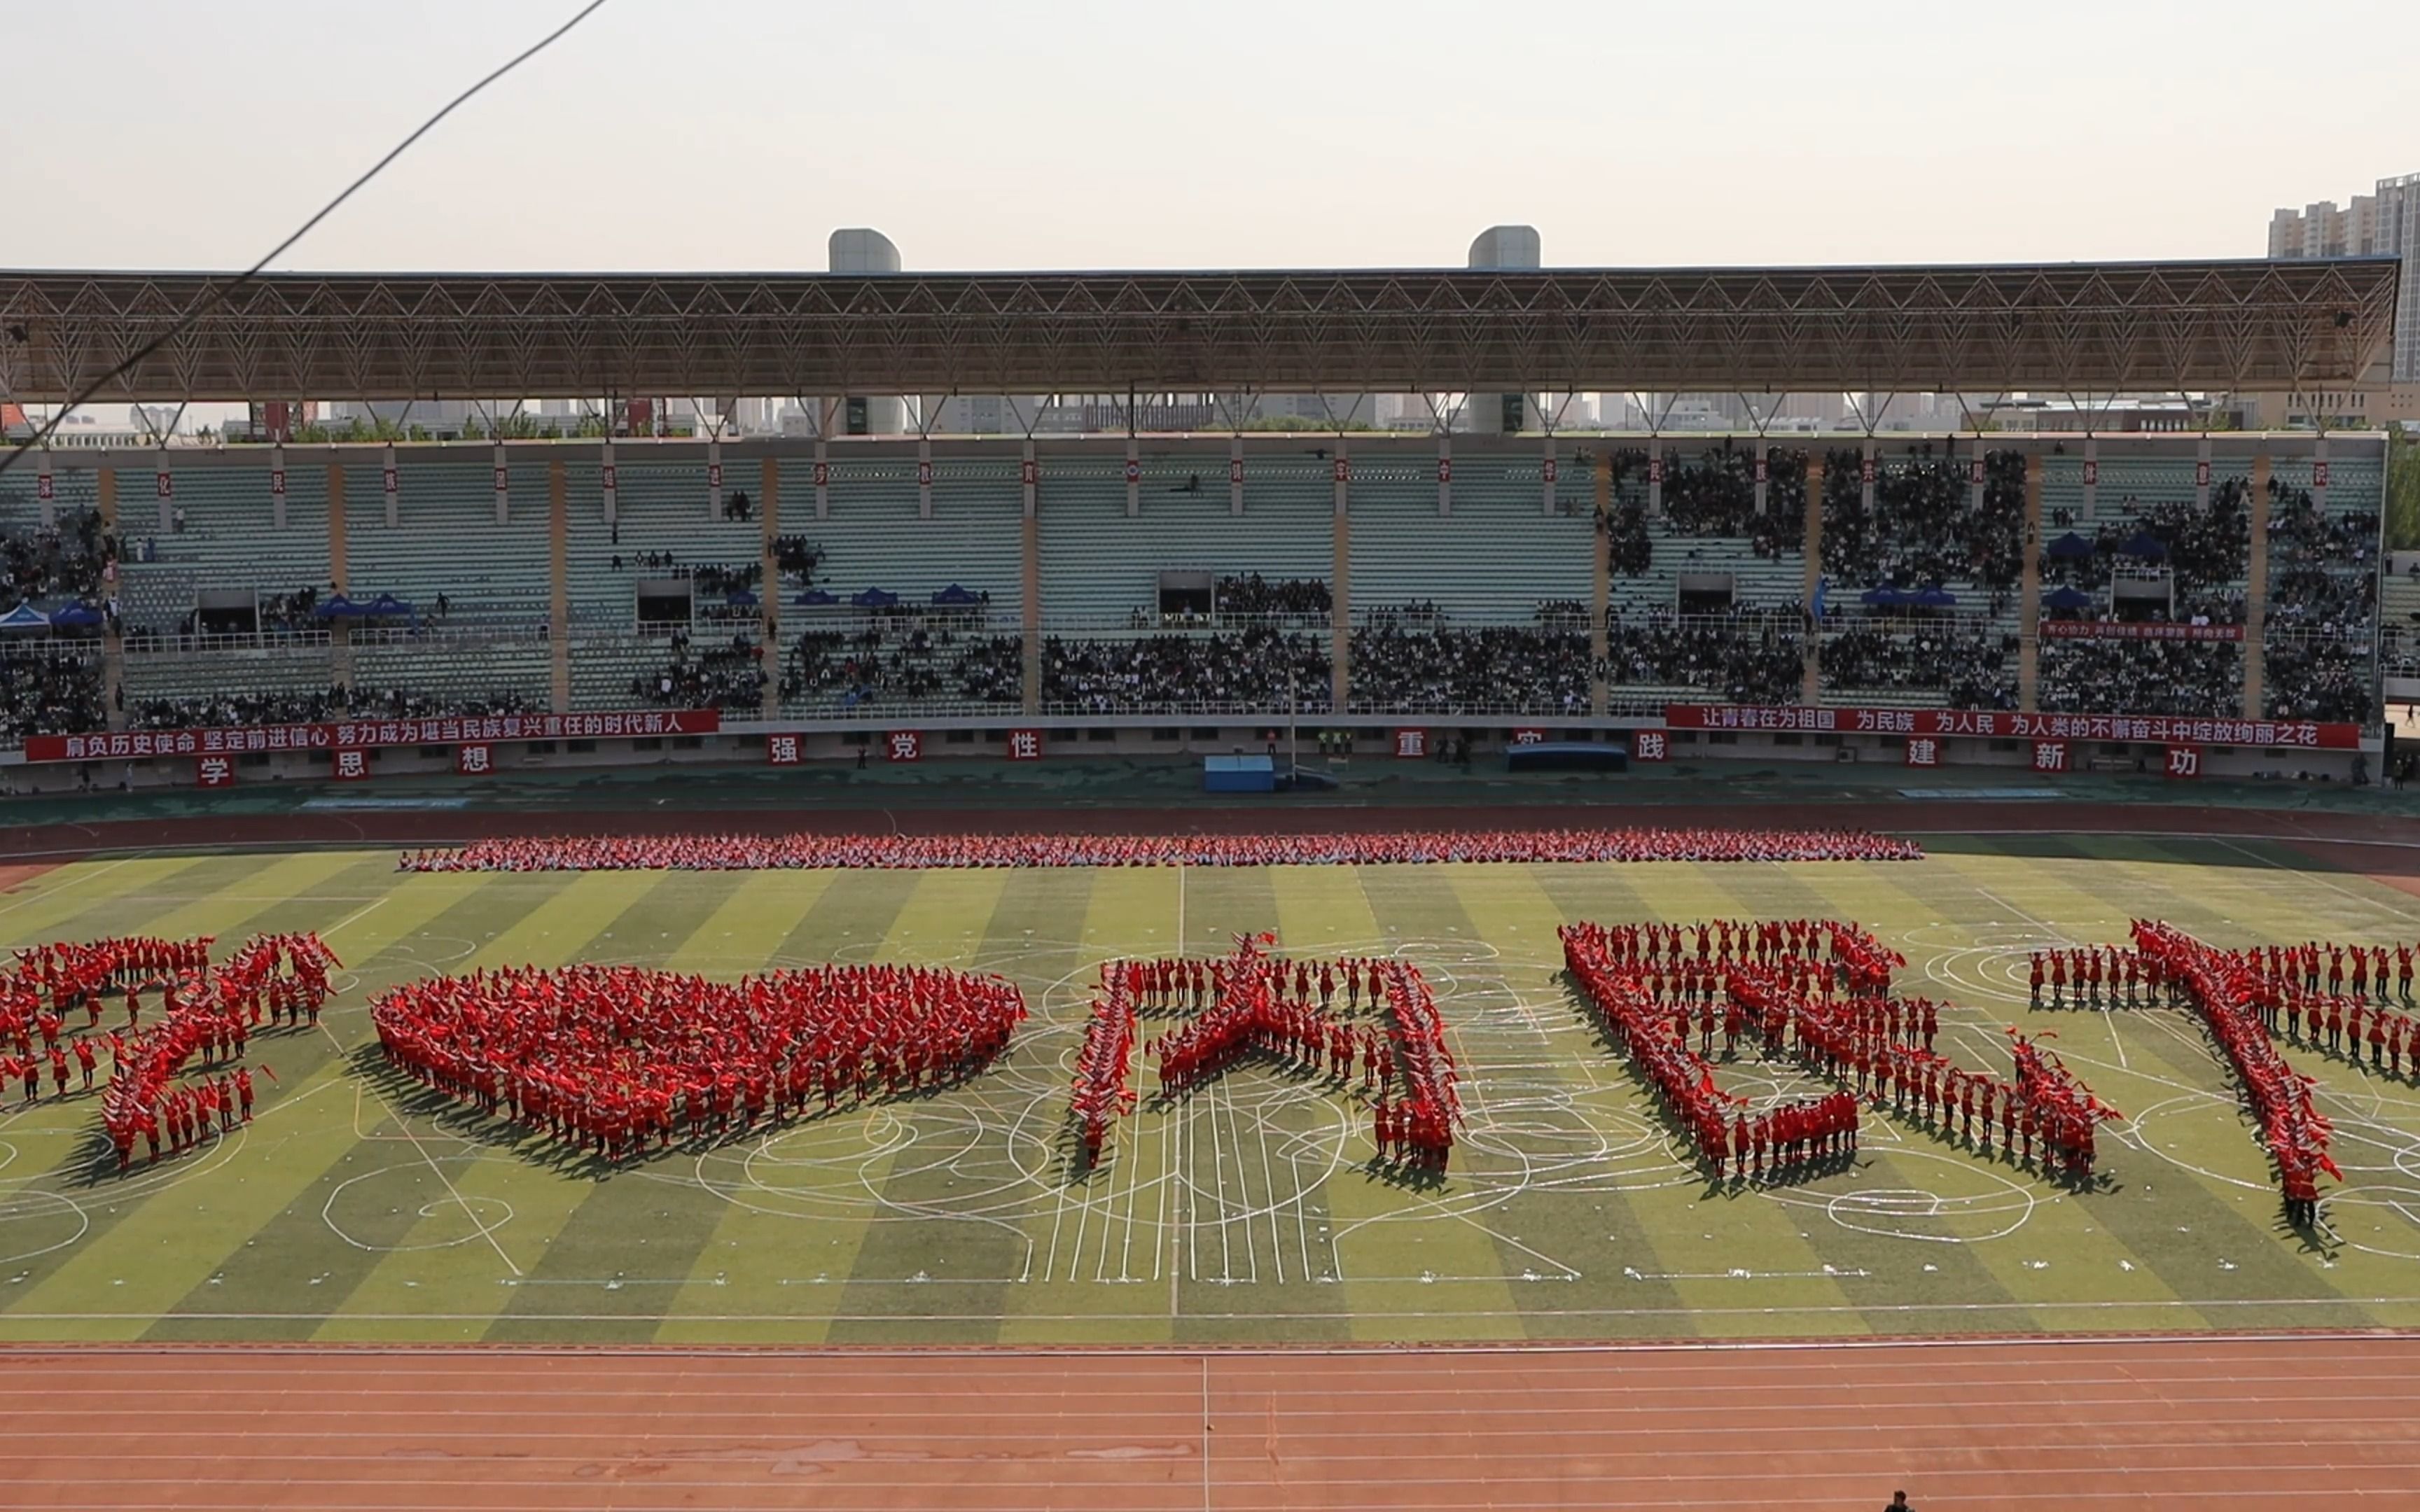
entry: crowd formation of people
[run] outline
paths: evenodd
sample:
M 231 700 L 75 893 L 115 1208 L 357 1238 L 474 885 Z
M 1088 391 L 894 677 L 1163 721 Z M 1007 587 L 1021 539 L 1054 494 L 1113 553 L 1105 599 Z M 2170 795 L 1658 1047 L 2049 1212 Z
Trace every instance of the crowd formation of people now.
M 2312 1079 L 2294 1071 L 2276 1048 L 2260 1008 L 2268 979 L 2251 964 L 2249 954 L 2217 950 L 2167 923 L 2135 920 L 2131 934 L 2152 980 L 2174 991 L 2200 1014 L 2244 1091 L 2278 1174 L 2288 1221 L 2304 1227 L 2317 1224 L 2319 1172 L 2344 1179 L 2329 1154 L 2333 1125 L 2315 1108 Z
M 121 1172 L 131 1166 L 138 1139 L 155 1163 L 163 1148 L 178 1153 L 251 1120 L 256 1091 L 246 1050 L 255 1029 L 316 1025 L 340 961 L 315 933 L 256 935 L 219 965 L 210 964 L 211 938 L 175 940 L 140 936 L 45 944 L 14 951 L 15 964 L 0 976 L 0 1088 L 22 1083 L 25 1102 L 36 1101 L 46 1064 L 56 1098 L 69 1097 L 70 1057 L 83 1090 L 91 1090 L 101 1053 L 109 1057 L 101 1123 Z M 124 1026 L 103 1030 L 102 1020 L 113 997 L 123 1003 Z M 157 993 L 158 1011 L 146 1020 L 145 995 Z
M 1728 1172 L 1740 1180 L 1781 1180 L 1812 1165 L 1836 1161 L 1855 1149 L 1858 1110 L 1847 1094 L 1782 1101 L 1759 1110 L 1719 1089 L 1709 1057 L 1689 1045 L 1684 1032 L 1675 1032 L 1675 1015 L 1652 995 L 1638 975 L 1615 964 L 1622 944 L 1604 926 L 1583 922 L 1559 928 L 1567 967 L 1587 1001 L 1596 1008 L 1614 1044 L 1657 1091 L 1717 1181 Z M 1734 1163 L 1734 1134 L 1740 1150 Z
M 380 995 L 372 1003 L 372 1021 L 388 1061 L 445 1095 L 583 1152 L 616 1161 L 667 1145 L 683 1133 L 696 1138 L 961 1080 L 999 1057 L 1028 1012 L 1021 993 L 1004 980 L 926 967 L 843 965 L 779 972 L 726 982 L 636 967 L 581 964 L 557 968 L 512 967 L 422 980 Z
M 784 706 L 830 704 L 845 710 L 946 702 L 1011 708 L 1022 704 L 1023 638 L 963 633 L 952 628 L 917 623 L 896 625 L 876 620 L 856 631 L 813 630 L 796 636 L 780 683 L 780 696 Z
M 1528 862 L 1914 860 L 1924 854 L 1915 842 L 1864 831 L 1818 829 L 1739 830 L 1695 827 L 1637 827 L 1157 835 L 961 833 L 957 834 L 767 834 L 520 837 L 483 840 L 462 846 L 403 852 L 397 869 L 415 872 L 786 870 L 1433 864 L 1453 862 Z
M 1289 631 L 1259 626 L 1203 635 L 1165 634 L 1113 640 L 1048 636 L 1042 646 L 1042 702 L 1046 711 L 1109 715 L 1222 709 L 1296 710 L 1305 714 L 1328 713 L 1332 689 L 1329 637 L 1324 632 Z
M 2094 1126 L 2115 1116 L 2053 1057 L 2018 1036 L 2013 1078 L 1968 1071 L 1934 1049 L 1940 1006 L 1928 998 L 1892 995 L 1892 975 L 1905 961 L 1853 924 L 1803 919 L 1742 923 L 1721 920 L 1693 925 L 1574 925 L 1563 931 L 1567 964 L 1622 1045 L 1671 1104 L 1714 1175 L 1756 1179 L 1854 1149 L 1856 1100 L 1862 1097 L 1982 1150 L 1997 1147 L 2007 1156 L 2077 1179 L 2089 1173 L 2095 1158 Z M 1718 1027 L 1725 1059 L 1734 1055 L 1743 1033 L 1755 1033 L 1767 1057 L 1787 1056 L 1840 1086 L 1845 1103 L 1821 1099 L 1757 1113 L 1715 1086 L 1713 1067 Z

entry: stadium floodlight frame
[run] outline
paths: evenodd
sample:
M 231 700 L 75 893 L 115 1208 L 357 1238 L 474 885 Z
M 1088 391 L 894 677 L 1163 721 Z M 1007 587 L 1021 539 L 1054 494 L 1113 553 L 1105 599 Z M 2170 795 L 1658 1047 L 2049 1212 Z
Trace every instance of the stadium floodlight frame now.
M 825 274 L 270 274 L 246 285 L 102 392 L 110 402 L 240 402 L 279 396 L 332 399 L 1118 393 L 1846 392 L 2288 391 L 2362 379 L 2389 344 L 2399 280 L 2392 257 L 1869 268 Z M 214 295 L 231 273 L 0 270 L 0 397 L 25 405 L 60 403 Z

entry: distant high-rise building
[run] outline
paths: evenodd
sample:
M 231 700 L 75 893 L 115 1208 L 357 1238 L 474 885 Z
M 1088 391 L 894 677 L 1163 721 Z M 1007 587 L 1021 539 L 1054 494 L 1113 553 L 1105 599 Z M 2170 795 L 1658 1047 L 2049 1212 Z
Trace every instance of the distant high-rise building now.
M 2420 173 L 2378 181 L 2373 194 L 2356 195 L 2349 206 L 2340 208 L 2331 200 L 2309 205 L 2300 211 L 2284 208 L 2273 211 L 2268 233 L 2268 256 L 2274 259 L 2394 255 L 2402 262 L 2393 342 L 2392 377 L 2397 382 L 2420 381 Z

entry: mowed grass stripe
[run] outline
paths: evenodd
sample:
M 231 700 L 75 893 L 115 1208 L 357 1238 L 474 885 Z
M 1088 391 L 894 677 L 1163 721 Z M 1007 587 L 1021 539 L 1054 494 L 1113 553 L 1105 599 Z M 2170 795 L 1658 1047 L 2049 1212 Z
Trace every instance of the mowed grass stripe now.
M 233 1137 L 121 1178 L 85 1163 L 100 1160 L 98 1096 L 81 1097 L 51 1113 L 70 1134 L 55 1147 L 64 1163 L 43 1183 L 84 1209 L 92 1227 L 72 1249 L 39 1257 L 8 1298 L 11 1314 L 116 1314 L 39 1326 L 40 1336 L 135 1339 L 208 1278 L 344 1148 L 340 1138 L 316 1144 L 305 1131 L 343 1104 L 338 1065 L 310 1036 L 289 1032 L 254 1041 L 254 1062 L 287 1061 L 286 1084 L 263 1084 L 255 1123 Z M 376 863 L 342 854 L 296 858 L 262 869 L 242 897 L 199 897 L 159 916 L 159 926 L 184 934 L 237 935 L 256 920 L 286 928 L 325 927 L 357 905 L 343 898 L 311 898 L 329 879 Z M 283 908 L 265 901 L 290 887 Z
M 654 1180 L 651 1171 L 608 1165 L 590 1155 L 566 1161 L 554 1147 L 523 1140 L 519 1151 L 521 1169 L 538 1164 L 585 1188 L 585 1196 L 560 1222 L 536 1259 L 520 1258 L 525 1274 L 509 1279 L 510 1304 L 485 1335 L 496 1343 L 645 1342 L 654 1336 L 657 1319 L 697 1263 L 725 1204 L 692 1180 Z M 753 881 L 747 873 L 667 873 L 598 935 L 621 948 L 613 953 L 628 964 L 653 969 L 676 969 L 683 951 L 710 955 L 721 937 L 699 938 L 722 907 Z M 566 1323 L 562 1314 L 584 1315 L 583 1321 Z
M 871 1117 L 895 1119 L 914 1138 L 888 1161 L 879 1183 L 880 1209 L 861 1239 L 843 1287 L 806 1288 L 838 1303 L 827 1335 L 834 1342 L 904 1342 L 933 1336 L 935 1326 L 917 1321 L 925 1313 L 949 1317 L 938 1332 L 955 1342 L 989 1342 L 996 1338 L 1007 1291 L 1032 1275 L 1032 1234 L 1018 1223 L 1032 1207 L 1032 1189 L 1020 1160 L 1047 1169 L 1047 1151 L 1014 1148 L 1007 1137 L 1030 1101 L 996 1068 L 963 1086 L 893 1099 Z M 1083 949 L 1075 935 L 1095 881 L 1092 872 L 1010 872 L 975 871 L 925 872 L 882 942 L 881 959 L 956 967 L 1013 968 L 1028 993 L 1076 970 Z
M 1777 1334 L 1854 1336 L 1867 1327 L 1839 1281 L 1823 1271 L 1827 1259 L 1796 1210 L 1753 1189 L 1672 1188 L 1670 1203 L 1642 1198 L 1643 1240 L 1653 1264 L 1634 1264 L 1642 1274 L 1665 1277 L 1693 1316 L 1686 1321 L 1707 1335 L 1728 1337 Z M 1538 868 L 1539 882 L 1569 918 L 1612 924 L 1644 919 L 1675 922 L 1778 911 L 1748 906 L 1714 880 L 1724 868 L 1683 863 L 1650 863 L 1621 868 L 1588 866 Z M 1768 1074 L 1750 1054 L 1717 1072 L 1717 1083 L 1734 1090 L 1762 1091 Z M 1635 1072 L 1623 1072 L 1637 1090 L 1638 1107 L 1678 1141 L 1685 1137 L 1668 1119 L 1652 1087 Z M 1683 1145 L 1674 1158 L 1688 1167 L 1694 1159 Z M 1780 1085 L 1795 1087 L 1799 1080 L 1785 1071 Z
M 729 1342 L 731 1326 L 712 1320 L 726 1313 L 763 1318 L 803 1310 L 810 1314 L 792 1325 L 752 1324 L 750 1337 L 767 1343 L 811 1344 L 823 1342 L 830 1298 L 837 1298 L 871 1217 L 871 1194 L 861 1182 L 877 1183 L 891 1158 L 868 1140 L 891 1126 L 887 1110 L 850 1111 L 845 1107 L 831 1116 L 816 1116 L 760 1151 L 756 1139 L 737 1139 L 679 1165 L 658 1162 L 664 1180 L 693 1180 L 714 1194 L 721 1208 L 686 1282 L 667 1302 L 656 1336 L 668 1344 Z M 725 908 L 762 907 L 734 933 L 749 949 L 764 944 L 768 965 L 810 966 L 836 960 L 861 961 L 878 955 L 891 925 L 917 888 L 913 872 L 766 874 L 752 880 Z M 804 884 L 795 890 L 768 886 L 778 879 Z M 775 898 L 753 903 L 761 889 Z
M 0 939 L 11 948 L 64 939 L 84 940 L 98 937 L 88 932 L 91 924 L 115 899 L 141 898 L 151 911 L 164 911 L 168 897 L 181 901 L 197 894 L 185 888 L 184 876 L 201 862 L 198 856 L 144 856 L 116 861 L 85 861 L 58 868 L 0 895 Z
M 1116 1125 L 1101 1165 L 1078 1179 L 1070 1166 L 1078 1148 L 1064 1122 L 1075 1056 L 1080 1044 L 1102 962 L 1114 957 L 1156 958 L 1174 952 L 1178 874 L 1172 867 L 1097 873 L 1085 906 L 1075 974 L 1059 983 L 1030 982 L 1025 988 L 1033 1015 L 1015 1054 L 1015 1074 L 996 1072 L 990 1086 L 1022 1088 L 1030 1101 L 1013 1138 L 1019 1162 L 1038 1162 L 1036 1210 L 1024 1225 L 1039 1252 L 1027 1283 L 1006 1289 L 1000 1343 L 1165 1343 L 1172 1334 L 1167 1270 L 1171 1262 L 1173 1119 L 1146 1105 Z M 1173 1020 L 1146 1014 L 1138 1026 L 1139 1042 L 1167 1031 Z M 1156 1078 L 1139 1051 L 1135 1085 L 1147 1101 Z
M 329 1301 L 316 1338 L 350 1342 L 431 1337 L 472 1339 L 485 1332 L 481 1316 L 502 1313 L 514 1298 L 504 1283 L 539 1263 L 568 1214 L 590 1191 L 578 1165 L 506 1123 L 442 1097 L 386 1066 L 366 1040 L 353 1057 L 363 1087 L 364 1142 L 335 1180 L 355 1182 L 334 1196 L 337 1221 L 368 1230 L 352 1236 L 373 1261 L 343 1266 L 352 1284 Z M 467 958 L 443 962 L 446 973 L 528 964 L 545 965 L 628 953 L 591 947 L 615 928 L 639 929 L 645 901 L 666 879 L 651 872 L 494 876 L 489 887 L 430 923 L 426 937 L 473 946 Z M 441 1323 L 413 1315 L 453 1314 Z
M 1592 1015 L 1581 1009 L 1562 969 L 1558 928 L 1567 920 L 1531 865 L 1490 865 L 1455 870 L 1450 879 L 1474 929 L 1495 949 L 1504 986 L 1523 1006 L 1508 1017 L 1528 1024 L 1528 1033 L 1505 1037 L 1505 1051 L 1519 1063 L 1500 1069 L 1481 1059 L 1465 1066 L 1465 1106 L 1486 1120 L 1553 1129 L 1559 1137 L 1544 1152 L 1585 1151 L 1600 1138 L 1619 1152 L 1637 1130 L 1654 1139 L 1652 1152 L 1621 1155 L 1603 1171 L 1577 1170 L 1549 1177 L 1550 1187 L 1524 1203 L 1522 1232 L 1559 1233 L 1565 1259 L 1588 1280 L 1611 1285 L 1626 1267 L 1644 1274 L 1660 1269 L 1643 1240 L 1648 1226 L 1696 1188 L 1694 1177 L 1667 1164 L 1654 1108 L 1640 1106 L 1639 1091 L 1613 1057 Z M 1680 1312 L 1683 1299 L 1668 1281 L 1624 1279 L 1620 1300 L 1641 1313 L 1606 1318 L 1567 1318 L 1541 1308 L 1525 1319 L 1532 1336 L 1615 1336 L 1690 1333 L 1687 1319 L 1645 1315 Z M 1508 1112 L 1501 1105 L 1517 1086 L 1532 1103 L 1543 1093 L 1548 1105 Z M 1500 1165 L 1504 1157 L 1469 1149 L 1456 1152 L 1466 1170 L 1481 1160 Z M 1499 1136 L 1518 1148 L 1528 1142 L 1515 1131 Z

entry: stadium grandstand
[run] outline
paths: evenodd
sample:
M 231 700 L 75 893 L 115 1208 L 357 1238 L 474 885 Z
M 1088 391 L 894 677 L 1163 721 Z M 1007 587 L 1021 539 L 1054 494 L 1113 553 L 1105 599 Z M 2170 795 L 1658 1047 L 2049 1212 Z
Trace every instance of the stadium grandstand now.
M 2033 434 L 2002 428 L 1992 394 L 2304 389 L 2357 375 L 2386 338 L 2397 285 L 2391 259 L 2329 261 L 1739 270 L 1285 271 L 1180 274 L 261 278 L 109 387 L 113 401 L 252 403 L 259 422 L 230 443 L 34 451 L 0 480 L 5 752 L 20 790 L 110 783 L 299 777 L 390 775 L 551 764 L 972 757 L 1223 752 L 1308 721 L 1328 748 L 1382 755 L 1563 739 L 1621 742 L 1640 759 L 1863 761 L 2347 776 L 2381 754 L 2384 438 L 2368 432 Z M 0 272 L 0 400 L 54 405 L 211 293 L 205 275 Z M 1535 401 L 1480 414 L 1499 393 L 1976 394 L 1940 432 L 1659 432 L 1566 431 Z M 861 435 L 869 395 L 1124 394 L 1102 412 L 1133 423 L 1202 393 L 1216 424 L 1183 432 Z M 315 399 L 411 404 L 430 394 L 486 395 L 495 440 L 332 442 L 295 436 Z M 1246 428 L 1258 395 L 1419 393 L 1440 421 L 1423 433 Z M 664 393 L 793 395 L 810 434 L 725 437 L 721 401 L 682 440 L 654 435 Z M 543 399 L 575 399 L 613 422 L 586 439 L 520 439 L 505 419 Z

